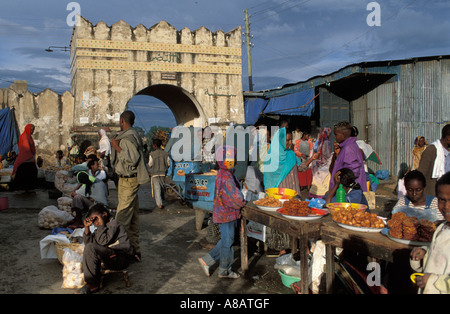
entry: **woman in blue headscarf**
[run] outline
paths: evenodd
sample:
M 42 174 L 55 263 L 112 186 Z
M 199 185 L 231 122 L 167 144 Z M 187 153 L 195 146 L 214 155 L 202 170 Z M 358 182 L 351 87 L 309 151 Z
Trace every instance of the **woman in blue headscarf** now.
M 277 188 L 287 188 L 295 190 L 300 195 L 300 188 L 298 178 L 298 166 L 302 163 L 296 156 L 294 152 L 289 148 L 292 143 L 292 133 L 288 132 L 284 127 L 276 131 L 273 137 L 271 145 L 264 161 L 264 189 L 279 187 Z

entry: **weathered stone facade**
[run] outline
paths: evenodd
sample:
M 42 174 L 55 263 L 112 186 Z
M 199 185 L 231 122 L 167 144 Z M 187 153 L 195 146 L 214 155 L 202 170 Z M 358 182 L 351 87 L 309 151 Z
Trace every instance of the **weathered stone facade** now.
M 239 27 L 227 33 L 222 31 L 212 32 L 203 27 L 194 31 L 184 28 L 179 31 L 165 21 L 160 22 L 149 29 L 142 25 L 133 28 L 122 20 L 110 26 L 101 21 L 96 25 L 81 17 L 79 25 L 74 27 L 71 43 L 71 92 L 67 91 L 60 95 L 49 89 L 36 94 L 29 92 L 25 81 L 17 81 L 8 88 L 0 88 L 0 109 L 8 107 L 14 108 L 20 133 L 28 122 L 36 126 L 34 137 L 37 145 L 38 155 L 42 156 L 46 164 L 53 164 L 56 150 L 65 148 L 65 144 L 71 132 L 94 137 L 101 126 L 110 130 L 118 130 L 119 114 L 126 109 L 129 101 L 136 95 L 148 95 L 160 99 L 170 108 L 178 124 L 182 123 L 187 126 L 227 125 L 231 123 L 245 123 L 242 87 L 241 42 L 241 31 Z
M 164 20 L 147 30 L 142 24 L 134 28 L 122 20 L 109 27 L 103 21 L 94 26 L 87 19 L 81 18 L 79 25 L 75 27 L 71 42 L 72 78 L 72 90 L 75 100 L 74 126 L 117 125 L 118 117 L 132 98 L 138 94 L 150 95 L 163 101 L 172 111 L 178 124 L 190 125 L 203 127 L 213 122 L 244 123 L 244 113 L 241 70 L 241 31 L 239 27 L 228 33 L 222 31 L 212 32 L 203 27 L 193 31 L 186 28 L 178 31 Z

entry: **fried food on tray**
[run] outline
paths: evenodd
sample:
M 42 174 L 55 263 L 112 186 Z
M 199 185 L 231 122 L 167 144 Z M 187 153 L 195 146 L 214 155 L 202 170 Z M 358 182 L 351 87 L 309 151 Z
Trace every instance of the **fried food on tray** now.
M 390 229 L 389 234 L 393 237 L 406 240 L 410 240 L 426 242 L 430 242 L 436 228 L 435 224 L 428 220 L 422 219 L 419 221 L 417 217 L 408 217 L 404 212 L 398 212 L 393 214 L 391 219 L 387 223 Z
M 277 199 L 276 199 L 273 197 L 265 197 L 265 198 L 255 201 L 254 202 L 255 205 L 270 207 L 280 207 L 282 206 L 282 202 Z
M 337 222 L 344 224 L 358 227 L 375 228 L 383 228 L 384 224 L 383 220 L 377 217 L 377 215 L 373 213 L 363 212 L 357 209 L 342 209 L 334 212 L 332 218 Z
M 284 207 L 285 211 L 283 212 L 287 215 L 294 216 L 307 216 L 311 214 L 311 210 L 308 206 L 310 202 L 304 201 L 302 201 L 298 199 L 291 199 L 285 202 L 284 203 Z

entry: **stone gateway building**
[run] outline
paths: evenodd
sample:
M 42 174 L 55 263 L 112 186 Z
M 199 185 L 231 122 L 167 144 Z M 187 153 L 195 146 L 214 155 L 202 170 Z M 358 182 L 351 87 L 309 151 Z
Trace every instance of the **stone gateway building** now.
M 241 37 L 240 26 L 227 33 L 222 31 L 212 32 L 203 27 L 191 32 L 187 27 L 179 31 L 163 20 L 150 28 L 140 25 L 134 28 L 122 20 L 110 26 L 100 21 L 96 26 L 82 17 L 74 28 L 70 48 L 71 91 L 60 95 L 48 89 L 36 95 L 29 92 L 26 87 L 26 82 L 17 82 L 6 89 L 1 89 L 0 98 L 1 108 L 14 107 L 20 133 L 28 122 L 35 124 L 38 153 L 46 160 L 53 157 L 56 150 L 62 148 L 71 132 L 81 135 L 90 136 L 96 135 L 99 128 L 104 127 L 110 130 L 118 130 L 119 115 L 127 108 L 128 103 L 135 95 L 146 95 L 155 97 L 165 103 L 172 112 L 178 125 L 202 127 L 209 125 L 228 125 L 232 123 L 245 123 L 242 86 Z

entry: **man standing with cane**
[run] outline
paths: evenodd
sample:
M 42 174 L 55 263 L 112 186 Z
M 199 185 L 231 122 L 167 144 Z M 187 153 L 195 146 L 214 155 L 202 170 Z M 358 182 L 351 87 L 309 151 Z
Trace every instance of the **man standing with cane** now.
M 115 138 L 111 140 L 111 162 L 119 178 L 118 185 L 118 203 L 116 215 L 116 219 L 124 225 L 131 243 L 134 249 L 135 257 L 139 262 L 141 258 L 141 254 L 139 242 L 139 205 L 138 194 L 139 186 L 151 181 L 145 164 L 143 152 L 143 144 L 137 132 L 133 127 L 135 119 L 134 113 L 130 111 L 124 111 L 120 117 L 120 127 L 121 131 Z

